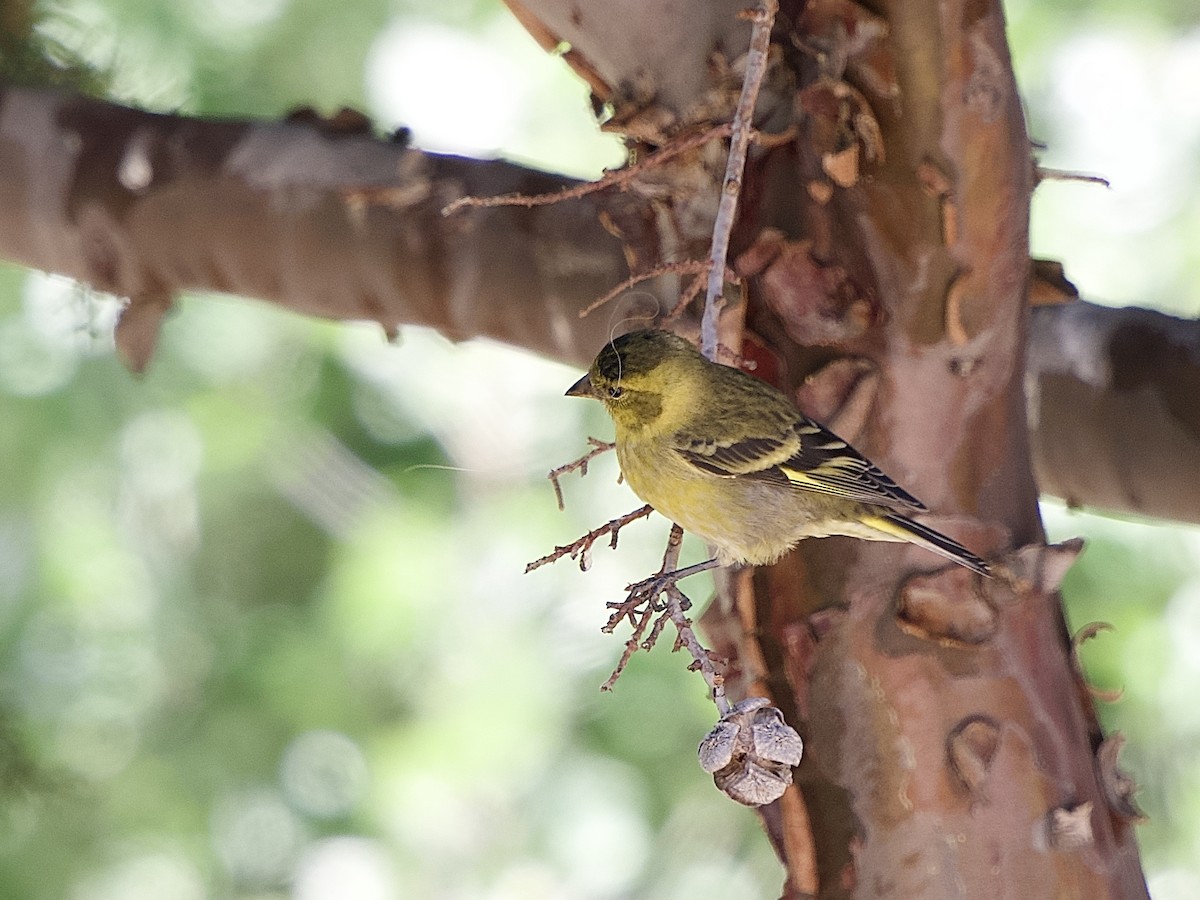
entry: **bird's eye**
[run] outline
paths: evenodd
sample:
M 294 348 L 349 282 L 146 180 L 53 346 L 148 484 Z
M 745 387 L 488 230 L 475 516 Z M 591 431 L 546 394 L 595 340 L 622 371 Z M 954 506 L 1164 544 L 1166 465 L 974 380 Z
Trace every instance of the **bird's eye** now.
M 618 386 L 613 386 L 608 389 L 608 393 L 611 399 L 616 399 L 620 398 L 623 394 L 623 389 Z

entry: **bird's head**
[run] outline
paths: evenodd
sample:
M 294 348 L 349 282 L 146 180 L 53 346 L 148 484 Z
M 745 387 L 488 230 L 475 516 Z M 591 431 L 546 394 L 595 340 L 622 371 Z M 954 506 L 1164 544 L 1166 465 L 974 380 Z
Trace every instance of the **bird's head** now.
M 670 332 L 659 330 L 638 330 L 614 339 L 603 347 L 586 375 L 568 389 L 566 395 L 598 399 L 603 403 L 618 428 L 636 430 L 652 426 L 672 417 L 671 398 L 687 394 L 682 388 L 689 383 L 691 374 L 702 369 L 705 360 L 688 341 Z

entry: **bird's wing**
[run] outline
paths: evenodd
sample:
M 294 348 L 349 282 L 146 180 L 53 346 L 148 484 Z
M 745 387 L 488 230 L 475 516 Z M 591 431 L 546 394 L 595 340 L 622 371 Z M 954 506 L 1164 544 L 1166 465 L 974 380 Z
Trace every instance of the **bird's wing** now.
M 897 510 L 925 511 L 926 507 L 847 443 L 814 421 L 805 418 L 796 422 L 777 437 L 753 437 L 724 441 L 681 434 L 676 436 L 675 450 L 694 467 L 718 476 L 752 478 Z

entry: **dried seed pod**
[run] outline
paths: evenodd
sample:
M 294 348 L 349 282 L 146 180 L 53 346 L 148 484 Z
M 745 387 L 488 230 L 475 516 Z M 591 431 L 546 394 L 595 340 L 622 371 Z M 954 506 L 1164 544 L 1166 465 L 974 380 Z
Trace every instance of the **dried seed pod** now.
M 712 729 L 699 746 L 698 754 L 701 768 L 713 774 L 716 786 L 737 802 L 751 806 L 760 806 L 777 800 L 792 781 L 791 769 L 801 761 L 803 744 L 798 734 L 785 721 L 781 712 L 764 697 L 754 697 L 741 701 Z
M 714 782 L 720 790 L 732 799 L 744 805 L 756 807 L 768 804 L 779 798 L 791 782 L 790 771 L 785 783 L 777 773 L 747 760 L 741 767 L 733 766 L 714 775 Z
M 706 772 L 712 774 L 726 767 L 733 759 L 735 744 L 740 726 L 730 722 L 722 721 L 717 724 L 706 736 L 699 746 L 698 755 L 701 768 Z
M 786 723 L 780 710 L 774 707 L 768 707 L 760 711 L 751 729 L 754 754 L 761 759 L 793 767 L 799 764 L 802 757 L 803 745 L 798 733 Z

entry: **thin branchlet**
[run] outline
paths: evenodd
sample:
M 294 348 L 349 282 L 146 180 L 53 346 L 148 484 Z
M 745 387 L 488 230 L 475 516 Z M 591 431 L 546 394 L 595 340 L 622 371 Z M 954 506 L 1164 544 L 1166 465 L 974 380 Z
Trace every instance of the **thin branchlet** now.
M 601 689 L 605 691 L 612 690 L 636 649 L 650 650 L 658 640 L 668 620 L 675 624 L 677 635 L 673 650 L 686 649 L 693 660 L 689 668 L 700 672 L 710 690 L 710 695 L 722 716 L 731 708 L 725 694 L 724 679 L 710 651 L 701 644 L 687 615 L 692 602 L 675 584 L 674 577 L 679 573 L 679 556 L 682 544 L 683 530 L 676 524 L 671 531 L 660 570 L 655 576 L 630 586 L 625 601 L 608 604 L 613 612 L 602 630 L 609 634 L 624 620 L 628 620 L 633 629 L 621 658 Z
M 589 436 L 587 440 L 592 449 L 575 460 L 551 470 L 547 476 L 553 486 L 559 510 L 561 511 L 565 509 L 564 499 L 559 478 L 578 470 L 581 477 L 587 476 L 589 462 L 596 457 L 615 448 L 615 443 L 603 441 Z
M 588 554 L 592 547 L 600 538 L 608 536 L 610 548 L 616 549 L 619 529 L 632 522 L 649 515 L 653 510 L 652 506 L 646 505 L 638 509 L 618 517 L 591 531 L 569 544 L 555 547 L 553 552 L 526 565 L 526 574 L 566 556 L 580 560 L 580 569 L 586 571 L 588 567 Z
M 581 310 L 578 315 L 583 318 L 632 287 L 642 282 L 667 274 L 689 274 L 701 276 L 698 280 L 703 284 L 703 277 L 707 275 L 709 260 L 688 260 L 683 261 L 664 263 L 629 277 Z M 694 297 L 696 293 L 691 293 L 689 300 Z
M 624 187 L 646 171 L 661 165 L 708 142 L 730 135 L 732 127 L 731 123 L 722 123 L 704 131 L 669 143 L 657 152 L 619 170 L 607 172 L 602 178 L 594 182 L 587 182 L 550 193 L 530 195 L 517 193 L 488 197 L 467 196 L 459 198 L 443 208 L 442 215 L 446 217 L 465 207 L 480 208 L 507 206 L 531 207 L 549 205 L 585 196 L 613 187 Z
M 723 675 L 718 669 L 711 652 L 702 645 L 694 632 L 691 621 L 686 615 L 686 611 L 690 606 L 690 601 L 677 587 L 671 586 L 668 590 L 667 610 L 677 629 L 677 639 L 676 650 L 681 645 L 687 649 L 694 661 L 693 665 L 701 674 L 710 690 L 710 695 L 722 717 L 730 711 L 731 706 L 726 696 Z
M 662 613 L 655 621 L 649 633 L 642 642 L 642 648 L 648 651 L 657 643 L 662 631 L 671 619 L 669 610 Z
M 707 260 L 689 260 L 661 264 L 644 271 L 625 280 L 592 302 L 579 312 L 579 317 L 584 318 L 625 291 L 640 283 L 663 275 L 674 274 L 691 274 L 695 276 L 680 292 L 679 301 L 659 320 L 663 325 L 677 318 L 698 295 L 705 284 L 711 262 Z M 725 281 L 741 285 L 741 280 L 732 269 L 726 268 Z
M 702 271 L 680 292 L 680 297 L 676 304 L 666 315 L 663 319 L 664 324 L 670 323 L 680 316 L 704 288 L 707 278 L 708 264 L 706 260 Z
M 724 276 L 730 239 L 742 186 L 747 150 L 752 134 L 752 118 L 759 91 L 767 66 L 771 34 L 778 5 L 777 0 L 763 0 L 760 8 L 746 12 L 753 24 L 743 84 L 733 119 L 729 152 L 717 214 L 714 223 L 706 297 L 701 326 L 701 352 L 710 360 L 716 361 L 719 313 L 723 304 Z
M 604 692 L 612 691 L 617 681 L 635 652 L 642 646 L 645 632 L 656 611 L 652 606 L 648 604 L 638 609 L 614 613 L 609 622 L 602 631 L 610 634 L 617 624 L 614 620 L 618 615 L 623 618 L 627 616 L 632 624 L 632 632 L 625 644 L 621 657 L 608 678 L 601 686 L 600 690 Z

